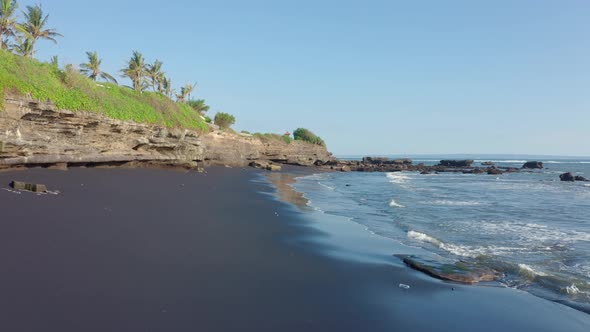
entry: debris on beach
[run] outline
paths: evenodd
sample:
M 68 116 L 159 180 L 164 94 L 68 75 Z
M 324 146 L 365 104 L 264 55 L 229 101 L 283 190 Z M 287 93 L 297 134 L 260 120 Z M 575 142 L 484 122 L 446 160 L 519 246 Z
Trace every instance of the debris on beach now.
M 38 193 L 47 193 L 48 191 L 46 185 L 42 184 L 35 184 L 17 181 L 13 181 L 10 183 L 10 187 L 15 190 L 26 191 L 28 191 Z
M 400 283 L 399 286 L 399 288 L 408 289 L 410 289 L 410 286 L 406 284 Z
M 254 161 L 249 164 L 250 167 L 261 169 L 265 169 L 269 171 L 279 171 L 282 169 L 280 165 L 277 165 L 270 162 L 264 161 Z

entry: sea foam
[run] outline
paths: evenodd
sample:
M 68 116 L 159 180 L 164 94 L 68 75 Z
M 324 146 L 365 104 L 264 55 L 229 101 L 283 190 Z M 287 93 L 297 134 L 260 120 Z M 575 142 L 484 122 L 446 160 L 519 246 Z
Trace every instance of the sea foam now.
M 390 207 L 395 208 L 405 208 L 405 206 L 398 203 L 394 200 L 391 200 L 391 202 L 389 204 Z

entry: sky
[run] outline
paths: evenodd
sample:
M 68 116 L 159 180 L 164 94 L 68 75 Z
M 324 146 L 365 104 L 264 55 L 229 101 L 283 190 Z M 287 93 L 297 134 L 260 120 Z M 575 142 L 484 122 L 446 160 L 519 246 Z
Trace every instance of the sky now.
M 194 97 L 206 99 L 213 109 L 209 112 L 223 111 L 236 115 L 236 130 L 283 133 L 302 126 L 312 130 L 327 142 L 329 150 L 338 155 L 489 153 L 590 156 L 590 2 L 585 0 L 552 1 L 542 0 L 454 1 L 393 1 L 299 0 L 295 1 L 103 0 L 53 0 L 37 1 L 19 0 L 21 8 L 38 2 L 49 15 L 48 27 L 55 28 L 64 35 L 57 45 L 40 41 L 37 57 L 44 61 L 57 54 L 62 63 L 84 63 L 86 51 L 99 51 L 106 72 L 116 75 L 134 50 L 140 50 L 150 62 L 159 58 L 176 86 L 197 82 Z

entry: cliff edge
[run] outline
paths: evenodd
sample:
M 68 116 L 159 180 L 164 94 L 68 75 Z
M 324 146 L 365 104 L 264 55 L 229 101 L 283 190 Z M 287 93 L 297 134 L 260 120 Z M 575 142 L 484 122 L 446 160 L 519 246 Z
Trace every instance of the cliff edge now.
M 306 166 L 324 164 L 334 159 L 325 147 L 300 141 L 288 143 L 278 141 L 264 142 L 255 137 L 220 131 L 205 133 L 187 129 L 172 129 L 161 126 L 112 119 L 98 113 L 90 112 L 59 110 L 54 104 L 21 97 L 8 96 L 4 100 L 3 107 L 0 111 L 0 168 L 9 168 L 23 166 L 35 166 L 70 165 L 75 166 L 143 164 L 169 165 L 195 167 L 215 165 L 244 166 L 253 161 L 271 161 L 281 163 Z

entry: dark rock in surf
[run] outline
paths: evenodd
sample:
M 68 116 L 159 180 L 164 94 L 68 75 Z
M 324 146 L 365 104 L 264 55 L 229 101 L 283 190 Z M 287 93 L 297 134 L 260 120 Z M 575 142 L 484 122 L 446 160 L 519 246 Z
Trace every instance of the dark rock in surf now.
M 559 176 L 560 180 L 566 182 L 574 182 L 575 180 L 575 176 L 570 172 L 566 172 L 568 173 L 564 173 Z
M 485 161 L 487 162 L 482 162 L 481 165 L 486 166 L 495 166 L 495 163 L 490 161 Z
M 487 169 L 487 174 L 490 175 L 500 175 L 504 173 L 503 171 L 499 169 L 494 167 L 491 167 Z
M 458 261 L 452 264 L 444 263 L 414 256 L 399 255 L 399 256 L 405 264 L 414 269 L 436 278 L 443 280 L 451 281 L 468 284 L 474 284 L 479 282 L 494 281 L 500 278 L 502 274 L 497 271 L 470 263 L 462 261 Z
M 528 161 L 521 167 L 524 169 L 543 169 L 544 167 L 543 162 L 535 161 Z
M 582 176 L 575 176 L 575 181 L 586 181 L 584 182 L 590 181 L 590 180 L 589 180 L 586 178 Z

